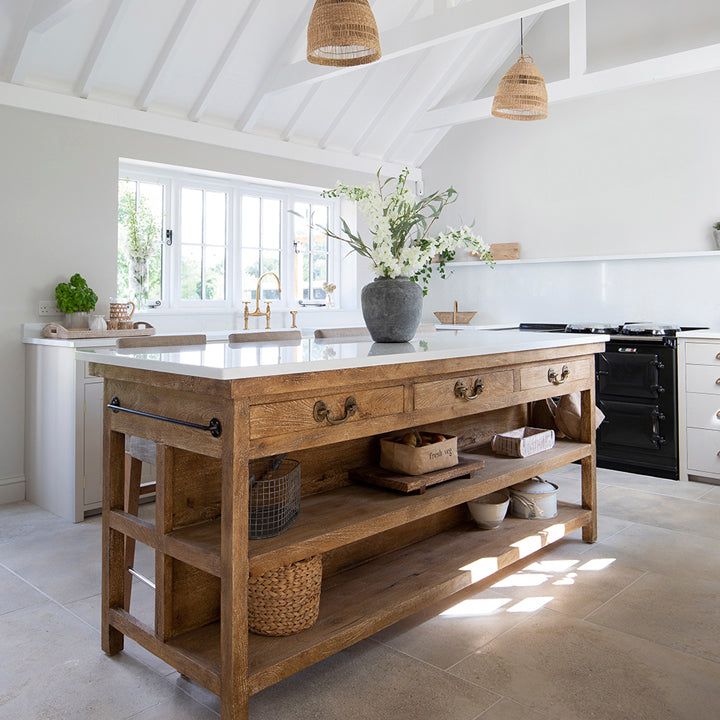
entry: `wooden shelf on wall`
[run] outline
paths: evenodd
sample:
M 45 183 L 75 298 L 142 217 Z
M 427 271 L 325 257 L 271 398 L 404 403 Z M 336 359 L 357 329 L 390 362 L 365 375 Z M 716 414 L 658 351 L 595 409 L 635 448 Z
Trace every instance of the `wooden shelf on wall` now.
M 431 603 L 473 586 L 479 589 L 495 582 L 498 573 L 590 522 L 592 513 L 578 506 L 560 503 L 558 516 L 550 520 L 530 520 L 508 519 L 495 531 L 483 532 L 472 526 L 455 528 L 333 576 L 323 582 L 319 621 L 310 629 L 291 637 L 273 638 L 250 634 L 250 689 L 255 693 L 385 628 L 402 618 L 421 610 Z M 220 653 L 218 622 L 174 638 L 171 642 L 174 651 L 206 669 L 207 674 L 214 677 L 219 673 Z
M 431 488 L 423 495 L 405 495 L 362 485 L 351 485 L 303 498 L 300 516 L 293 526 L 275 538 L 250 542 L 251 574 L 258 575 L 280 566 L 332 550 L 413 521 L 429 516 L 537 475 L 557 469 L 591 454 L 591 445 L 559 440 L 553 449 L 532 457 L 522 459 L 499 457 L 486 446 L 467 454 L 472 457 L 485 460 L 485 467 L 473 477 L 454 480 Z M 209 522 L 180 529 L 167 536 L 165 552 L 210 574 L 220 575 L 220 519 Z

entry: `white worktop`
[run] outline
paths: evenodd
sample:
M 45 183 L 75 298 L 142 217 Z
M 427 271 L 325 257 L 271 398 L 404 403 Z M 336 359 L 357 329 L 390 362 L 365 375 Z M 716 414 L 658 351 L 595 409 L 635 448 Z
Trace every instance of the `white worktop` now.
M 377 344 L 364 339 L 320 340 L 308 338 L 292 342 L 269 342 L 232 345 L 226 342 L 214 342 L 202 347 L 192 346 L 165 348 L 160 347 L 140 349 L 78 348 L 75 356 L 82 361 L 189 376 L 226 380 L 377 366 L 556 348 L 606 342 L 609 337 L 597 335 L 571 335 L 524 332 L 515 330 L 483 331 L 473 332 L 436 332 L 418 336 L 407 344 Z
M 716 341 L 720 340 L 720 330 L 707 329 L 703 330 L 696 330 L 677 333 L 677 337 L 680 339 L 693 340 L 691 339 L 700 340 L 709 340 Z

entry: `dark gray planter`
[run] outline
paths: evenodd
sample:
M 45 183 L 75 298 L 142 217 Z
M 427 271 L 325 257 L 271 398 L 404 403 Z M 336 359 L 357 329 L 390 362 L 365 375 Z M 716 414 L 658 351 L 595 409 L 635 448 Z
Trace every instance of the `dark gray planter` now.
M 380 277 L 364 287 L 361 296 L 362 309 L 365 322 L 373 340 L 378 343 L 405 343 L 413 338 L 421 321 L 422 315 L 423 294 L 420 286 L 407 278 L 388 278 Z

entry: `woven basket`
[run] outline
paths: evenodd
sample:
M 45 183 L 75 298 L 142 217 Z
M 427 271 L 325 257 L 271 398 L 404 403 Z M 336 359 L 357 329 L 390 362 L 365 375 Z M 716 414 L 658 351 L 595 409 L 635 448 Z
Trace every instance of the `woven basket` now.
M 250 630 L 256 634 L 270 636 L 286 636 L 298 633 L 313 626 L 318 619 L 322 577 L 322 559 L 320 555 L 306 560 L 299 561 L 287 566 L 281 567 L 256 577 L 251 576 L 249 582 L 248 613 Z
M 548 115 L 548 96 L 545 81 L 543 76 L 531 57 L 522 55 L 500 80 L 493 104 L 492 115 L 496 117 L 521 121 L 531 121 L 545 119 Z
M 374 62 L 382 56 L 378 28 L 375 18 L 367 0 L 316 0 L 308 26 L 308 37 L 307 58 L 310 63 L 331 66 L 355 66 Z

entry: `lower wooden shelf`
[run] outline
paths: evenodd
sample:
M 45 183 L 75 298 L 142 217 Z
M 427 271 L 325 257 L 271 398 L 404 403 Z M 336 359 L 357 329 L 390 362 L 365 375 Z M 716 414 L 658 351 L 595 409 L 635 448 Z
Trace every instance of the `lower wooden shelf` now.
M 484 532 L 470 526 L 452 529 L 329 578 L 323 584 L 319 620 L 313 628 L 288 638 L 271 638 L 250 634 L 250 691 L 255 693 L 369 636 L 436 601 L 450 596 L 471 586 L 476 586 L 478 590 L 493 583 L 498 573 L 581 527 L 591 522 L 591 512 L 578 506 L 561 503 L 558 516 L 551 520 L 531 520 L 506 519 L 498 530 Z M 220 659 L 219 624 L 215 623 L 173 639 L 172 647 L 184 656 L 190 656 L 214 675 L 219 675 Z

